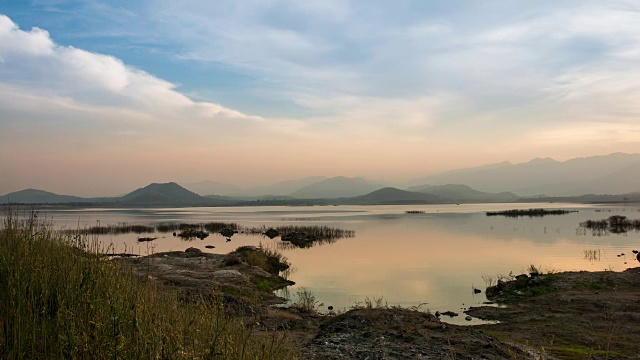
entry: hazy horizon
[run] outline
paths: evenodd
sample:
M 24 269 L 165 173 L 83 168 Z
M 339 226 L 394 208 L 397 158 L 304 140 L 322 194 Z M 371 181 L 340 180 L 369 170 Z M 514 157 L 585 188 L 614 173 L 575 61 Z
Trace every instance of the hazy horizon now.
M 154 182 L 191 183 L 208 180 L 248 187 L 313 176 L 361 177 L 396 184 L 445 171 L 507 161 L 514 163 L 549 157 L 559 161 L 618 152 L 640 153 L 640 69 L 640 6 L 628 1 L 561 1 L 537 3 L 410 1 L 399 4 L 352 1 L 299 2 L 291 1 L 143 1 L 116 5 L 96 0 L 43 0 L 6 3 L 0 11 L 0 164 L 0 194 L 31 188 L 81 196 L 116 196 Z

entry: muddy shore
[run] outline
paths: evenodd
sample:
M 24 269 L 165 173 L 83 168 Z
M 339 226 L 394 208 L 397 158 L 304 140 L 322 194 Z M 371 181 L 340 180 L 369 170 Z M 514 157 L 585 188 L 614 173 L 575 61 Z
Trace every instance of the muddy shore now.
M 487 359 L 531 358 L 612 359 L 640 358 L 640 267 L 620 272 L 573 272 L 529 275 L 503 283 L 500 289 L 489 289 L 490 300 L 506 306 L 501 307 L 489 306 L 475 307 L 465 311 L 469 316 L 500 322 L 494 325 L 458 326 L 444 323 L 435 315 L 422 311 L 389 307 L 366 306 L 337 314 L 320 315 L 295 308 L 275 308 L 271 305 L 285 303 L 272 292 L 294 283 L 278 275 L 287 266 L 255 247 L 246 247 L 225 255 L 204 253 L 194 249 L 184 252 L 160 253 L 145 257 L 118 259 L 142 279 L 156 282 L 160 285 L 178 288 L 186 302 L 201 299 L 221 302 L 229 312 L 252 319 L 258 328 L 267 331 L 286 331 L 300 347 L 305 358 L 316 359 L 456 359 L 460 358 Z

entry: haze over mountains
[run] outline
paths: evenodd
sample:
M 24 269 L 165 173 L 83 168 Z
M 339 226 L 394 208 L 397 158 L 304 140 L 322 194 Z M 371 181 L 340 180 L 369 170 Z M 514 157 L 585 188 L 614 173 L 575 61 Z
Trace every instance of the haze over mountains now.
M 46 204 L 75 203 L 108 204 L 119 206 L 206 206 L 314 204 L 395 204 L 428 203 L 495 202 L 513 202 L 545 197 L 560 201 L 567 196 L 575 197 L 575 201 L 619 201 L 623 199 L 635 199 L 640 191 L 640 154 L 613 153 L 609 155 L 575 159 L 559 162 L 549 158 L 543 159 L 537 158 L 525 163 L 515 164 L 505 162 L 472 168 L 454 170 L 411 181 L 413 185 L 404 190 L 390 187 L 360 178 L 337 177 L 329 178 L 319 176 L 281 182 L 276 184 L 245 189 L 233 185 L 210 181 L 188 184 L 184 187 L 175 183 L 151 184 L 120 197 L 102 198 L 85 198 L 69 195 L 60 195 L 41 190 L 28 189 L 0 196 L 0 203 Z M 615 195 L 620 196 L 580 197 L 576 197 L 584 194 Z
M 561 162 L 548 158 L 543 159 L 537 158 L 525 163 L 513 164 L 506 162 L 465 169 L 454 170 L 410 181 L 412 186 L 426 184 L 433 185 L 464 184 L 477 190 L 489 192 L 512 192 L 524 196 L 530 196 L 542 194 L 550 196 L 575 196 L 585 194 L 620 194 L 640 191 L 640 154 L 613 153 L 609 155 L 581 158 L 577 158 Z

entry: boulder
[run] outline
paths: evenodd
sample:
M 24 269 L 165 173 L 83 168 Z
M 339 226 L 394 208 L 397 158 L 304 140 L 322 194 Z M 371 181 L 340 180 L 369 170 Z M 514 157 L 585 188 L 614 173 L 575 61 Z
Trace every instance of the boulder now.
M 201 253 L 203 252 L 199 249 L 192 247 L 185 249 L 185 253 Z
M 273 239 L 281 234 L 276 230 L 272 228 L 269 228 L 268 230 L 264 232 L 264 236 L 265 235 L 271 239 Z
M 220 231 L 220 234 L 228 238 L 232 237 L 232 236 L 239 231 L 235 230 L 234 230 L 230 228 L 225 228 Z
M 314 240 L 305 233 L 303 232 L 293 232 L 291 233 L 285 234 L 281 236 L 281 240 L 289 242 L 296 246 L 301 248 L 310 247 Z
M 485 293 L 486 297 L 489 298 L 493 297 L 497 295 L 498 295 L 499 291 L 497 286 L 490 286 L 486 288 Z

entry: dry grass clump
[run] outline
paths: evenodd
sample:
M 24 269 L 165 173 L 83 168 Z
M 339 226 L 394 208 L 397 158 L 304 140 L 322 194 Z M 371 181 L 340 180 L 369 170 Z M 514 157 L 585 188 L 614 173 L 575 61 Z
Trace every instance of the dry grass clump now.
M 36 214 L 20 219 L 10 213 L 0 228 L 0 358 L 136 358 L 217 359 L 278 359 L 299 357 L 298 353 L 283 335 L 257 332 L 252 325 L 223 314 L 219 306 L 200 302 L 180 303 L 176 292 L 157 288 L 153 282 L 140 282 L 122 265 L 108 260 L 99 244 L 83 235 L 65 236 L 39 224 Z

